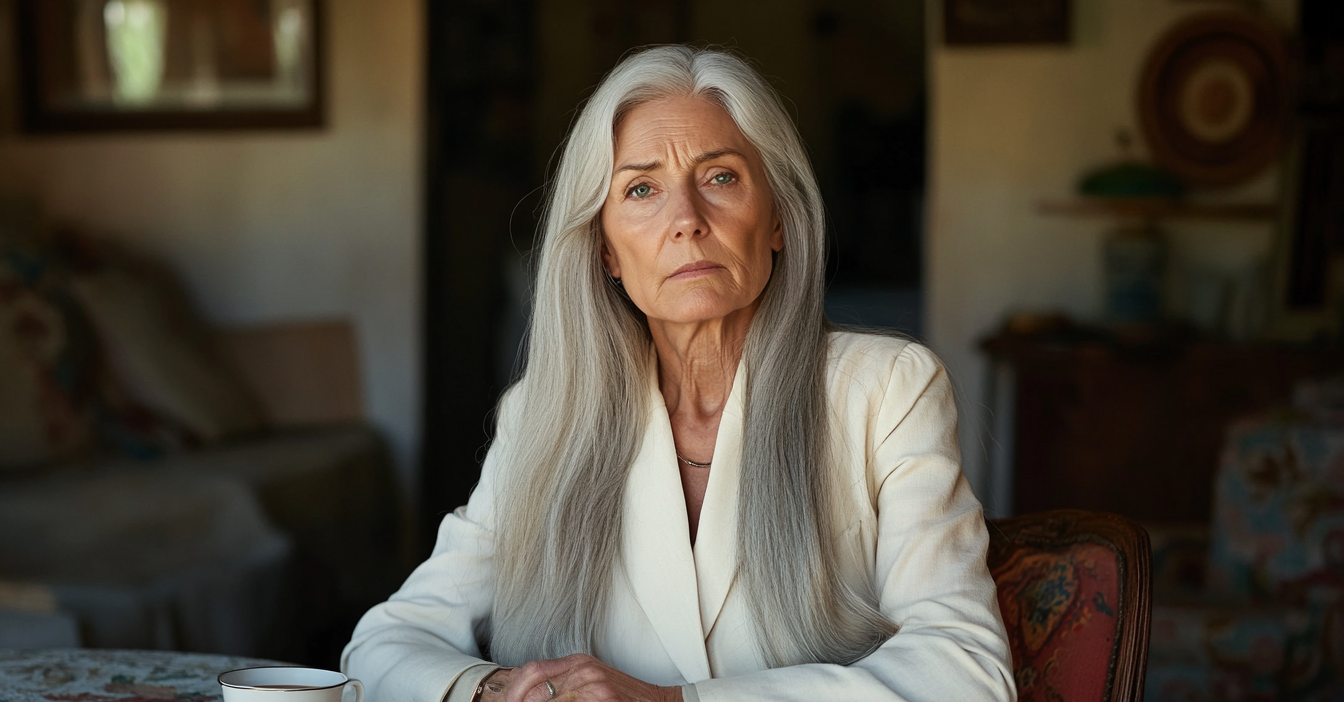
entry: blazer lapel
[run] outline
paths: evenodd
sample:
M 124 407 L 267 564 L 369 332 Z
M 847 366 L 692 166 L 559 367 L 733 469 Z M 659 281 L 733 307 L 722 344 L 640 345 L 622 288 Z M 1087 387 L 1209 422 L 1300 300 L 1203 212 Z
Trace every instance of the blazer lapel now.
M 739 364 L 729 396 L 721 415 L 705 499 L 702 505 L 694 555 L 696 569 L 699 580 L 699 604 L 702 628 L 707 638 L 717 620 L 737 573 L 736 533 L 744 415 L 745 365 L 745 360 Z
M 627 484 L 624 511 L 622 552 L 633 594 L 652 624 L 669 656 L 687 682 L 709 679 L 710 671 L 697 593 L 696 562 L 691 549 L 685 503 L 668 415 L 657 381 L 657 367 L 654 361 L 651 365 L 649 415 L 641 448 L 632 466 Z

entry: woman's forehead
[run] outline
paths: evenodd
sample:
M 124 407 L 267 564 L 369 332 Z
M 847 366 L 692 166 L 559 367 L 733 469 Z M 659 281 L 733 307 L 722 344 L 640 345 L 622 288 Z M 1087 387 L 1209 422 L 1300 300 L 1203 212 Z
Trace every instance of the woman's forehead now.
M 660 164 L 670 155 L 676 158 L 695 158 L 706 153 L 737 152 L 747 158 L 754 156 L 754 149 L 726 110 L 711 101 L 696 97 L 662 98 L 639 104 L 630 110 L 618 124 L 615 133 L 616 171 L 632 164 Z

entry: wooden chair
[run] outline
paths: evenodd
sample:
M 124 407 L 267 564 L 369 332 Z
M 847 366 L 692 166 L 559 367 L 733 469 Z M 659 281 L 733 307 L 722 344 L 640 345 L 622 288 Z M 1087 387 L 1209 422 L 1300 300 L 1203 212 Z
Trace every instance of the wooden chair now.
M 1151 551 L 1146 531 L 1119 515 L 1071 510 L 1055 510 L 988 522 L 990 537 L 988 563 L 998 588 L 998 597 L 1009 636 L 1019 697 L 1024 702 L 1039 700 L 1137 702 L 1142 699 L 1147 656 L 1151 603 Z

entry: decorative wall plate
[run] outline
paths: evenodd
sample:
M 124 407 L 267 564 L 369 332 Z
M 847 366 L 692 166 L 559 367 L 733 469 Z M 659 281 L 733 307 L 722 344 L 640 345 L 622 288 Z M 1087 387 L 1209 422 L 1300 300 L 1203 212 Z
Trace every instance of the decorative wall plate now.
M 1215 12 L 1196 14 L 1178 23 L 1159 40 L 1150 55 L 1139 86 L 1138 105 L 1141 126 L 1154 160 L 1193 186 L 1225 186 L 1239 183 L 1259 173 L 1277 157 L 1283 138 L 1283 124 L 1289 107 L 1288 62 L 1281 33 L 1263 20 L 1245 13 Z

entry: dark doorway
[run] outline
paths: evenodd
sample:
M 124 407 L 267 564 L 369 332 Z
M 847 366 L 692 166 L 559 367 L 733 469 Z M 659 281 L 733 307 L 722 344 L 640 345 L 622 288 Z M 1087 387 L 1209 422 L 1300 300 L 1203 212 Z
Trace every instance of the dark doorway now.
M 641 45 L 682 42 L 721 45 L 748 57 L 784 96 L 811 154 L 826 199 L 832 241 L 827 312 L 836 322 L 893 328 L 920 335 L 922 219 L 925 172 L 925 72 L 924 3 L 859 0 L 792 0 L 764 5 L 750 0 L 655 0 L 634 4 L 587 0 L 456 0 L 428 3 L 427 196 L 425 252 L 426 382 L 421 510 L 427 549 L 441 515 L 467 500 L 492 430 L 489 412 L 517 369 L 517 351 L 525 329 L 529 285 L 528 258 L 540 205 L 540 187 L 580 102 L 626 51 Z
M 492 371 L 500 351 L 499 335 L 508 301 L 502 261 L 510 240 L 510 217 L 516 206 L 541 178 L 526 165 L 532 163 L 530 107 L 533 100 L 531 3 L 524 0 L 498 0 L 490 2 L 427 2 L 426 197 L 424 252 L 424 351 L 425 375 L 420 505 L 422 551 L 428 551 L 442 515 L 465 502 L 479 476 L 479 464 L 492 431 L 490 412 L 504 386 Z M 530 221 L 519 229 L 530 231 Z

